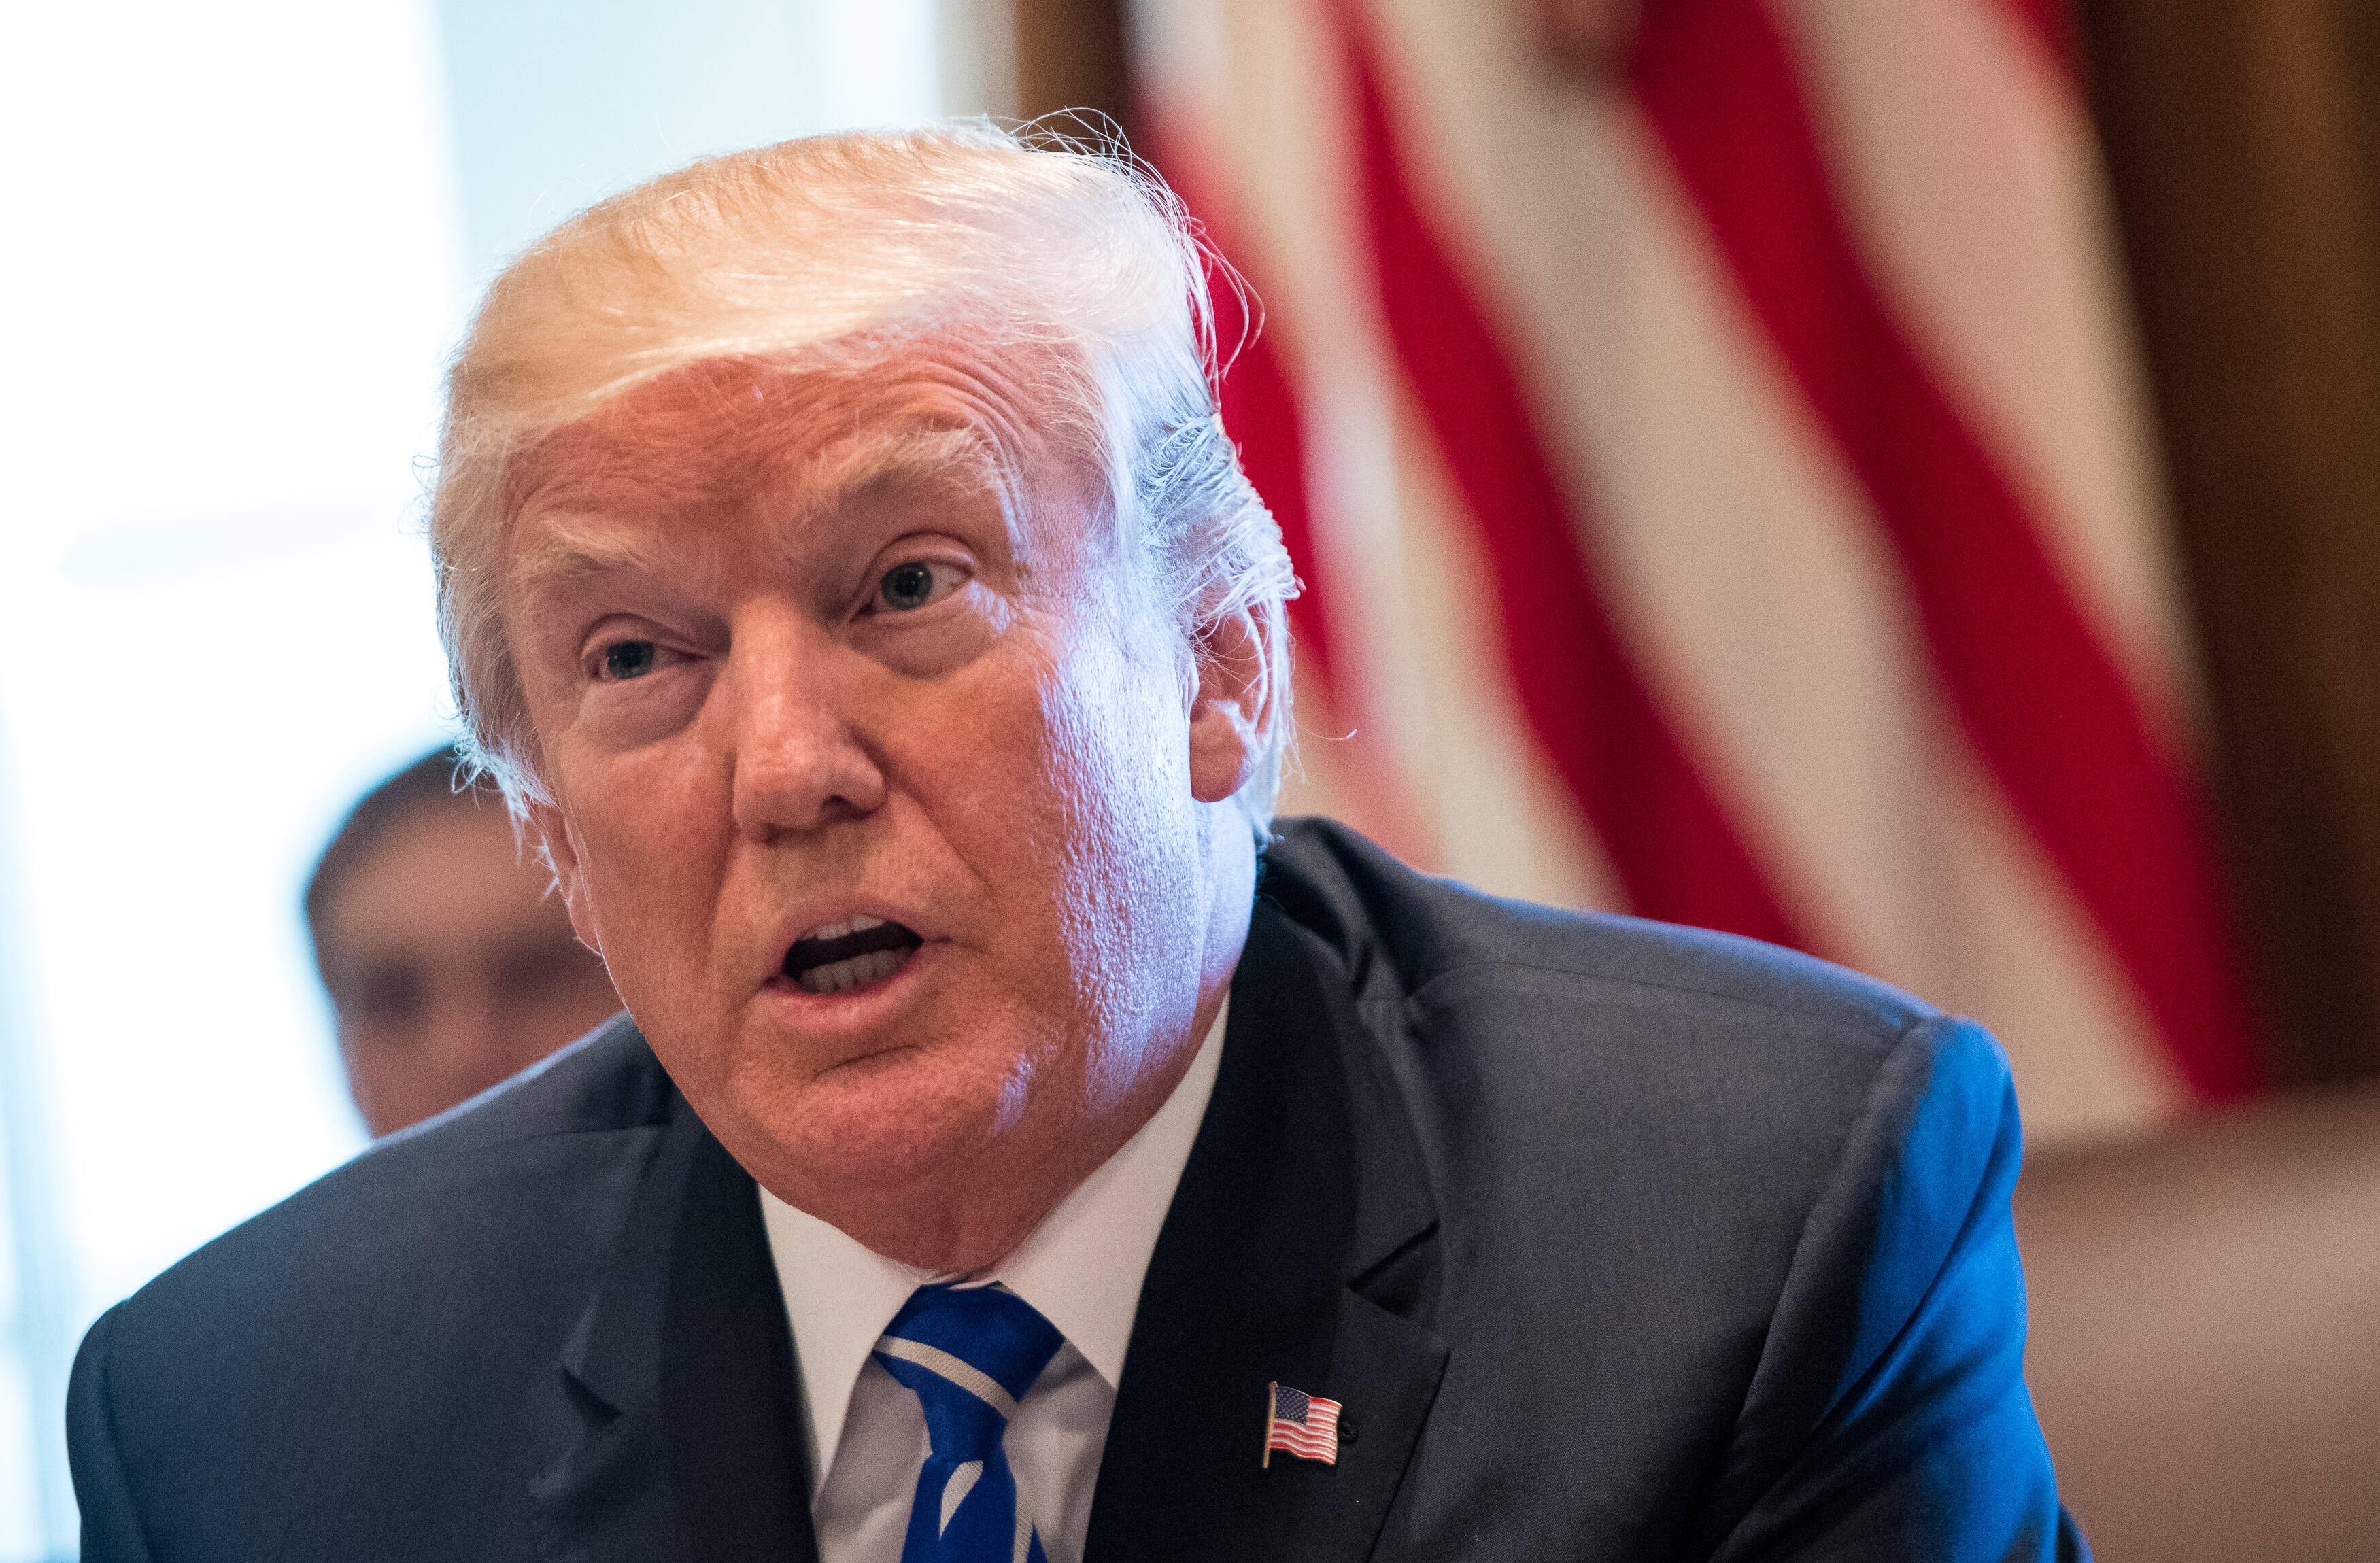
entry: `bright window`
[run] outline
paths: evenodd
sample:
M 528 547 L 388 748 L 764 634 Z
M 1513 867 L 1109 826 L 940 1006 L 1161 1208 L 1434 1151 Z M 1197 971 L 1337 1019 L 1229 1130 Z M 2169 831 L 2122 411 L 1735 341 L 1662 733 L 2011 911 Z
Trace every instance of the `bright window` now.
M 832 124 L 910 122 L 938 112 L 932 0 L 449 1 L 221 0 L 207 6 L 100 3 L 18 13 L 0 116 L 12 238 L 0 260 L 8 308 L 0 409 L 0 600 L 15 654 L 0 661 L 0 1563 L 72 1555 L 58 1400 L 73 1345 L 94 1315 L 182 1254 L 350 1156 L 361 1145 L 305 951 L 297 897 L 314 851 L 359 789 L 450 731 L 418 503 L 442 363 L 495 260 L 587 200 L 692 156 Z

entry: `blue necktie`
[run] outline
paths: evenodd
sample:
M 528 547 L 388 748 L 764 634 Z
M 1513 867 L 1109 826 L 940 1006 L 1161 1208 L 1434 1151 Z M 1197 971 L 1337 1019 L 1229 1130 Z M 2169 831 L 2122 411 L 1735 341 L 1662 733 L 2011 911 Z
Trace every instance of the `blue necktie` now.
M 931 1449 L 920 1474 L 902 1557 L 903 1563 L 1047 1563 L 1032 1517 L 1020 1502 L 1002 1441 L 1017 1404 L 1063 1341 L 1060 1332 L 1021 1298 L 991 1287 L 926 1286 L 912 1294 L 877 1343 L 873 1356 L 892 1376 L 917 1395 L 925 1414 Z

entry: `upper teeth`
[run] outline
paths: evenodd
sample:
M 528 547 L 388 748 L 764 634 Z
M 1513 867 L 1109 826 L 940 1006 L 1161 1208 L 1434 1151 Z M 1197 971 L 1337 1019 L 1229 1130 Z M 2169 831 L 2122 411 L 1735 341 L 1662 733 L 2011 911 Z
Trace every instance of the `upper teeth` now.
M 842 938 L 856 932 L 868 930 L 883 925 L 884 920 L 862 914 L 854 914 L 847 921 L 812 927 L 801 936 L 801 940 L 827 940 Z

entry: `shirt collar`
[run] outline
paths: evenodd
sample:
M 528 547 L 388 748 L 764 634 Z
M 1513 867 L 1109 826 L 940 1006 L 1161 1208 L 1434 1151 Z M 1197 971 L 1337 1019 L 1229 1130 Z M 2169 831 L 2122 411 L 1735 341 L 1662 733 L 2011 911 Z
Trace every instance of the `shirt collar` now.
M 1216 1081 L 1229 1009 L 1228 993 L 1183 1079 L 1149 1121 L 1057 1206 L 1013 1253 L 983 1278 L 998 1281 L 1042 1313 L 1112 1390 L 1119 1385 L 1143 1278 Z M 881 1331 L 918 1285 L 941 1278 L 879 1254 L 837 1229 L 761 1190 L 763 1220 L 795 1342 L 814 1496 L 831 1470 L 855 1386 Z

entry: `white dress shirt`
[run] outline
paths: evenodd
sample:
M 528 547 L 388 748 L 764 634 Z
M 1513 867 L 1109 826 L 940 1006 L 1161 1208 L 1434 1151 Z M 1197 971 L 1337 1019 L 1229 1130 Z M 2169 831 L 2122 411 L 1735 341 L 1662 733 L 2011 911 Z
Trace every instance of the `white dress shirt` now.
M 1079 1563 L 1096 1481 L 1145 1273 L 1213 1088 L 1229 1008 L 1227 996 L 1183 1080 L 1147 1124 L 1052 1210 L 1011 1255 L 975 1279 L 1001 1284 L 1039 1311 L 1066 1339 L 1021 1401 L 1003 1439 L 1020 1499 L 1035 1518 L 1050 1563 Z M 899 1563 L 914 1491 L 930 1444 L 920 1401 L 869 1355 L 888 1323 L 919 1284 L 949 1280 L 880 1255 L 834 1228 L 763 1191 L 764 1223 L 794 1334 L 813 1490 L 811 1508 L 821 1563 Z

